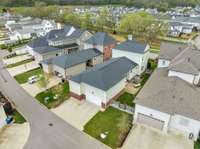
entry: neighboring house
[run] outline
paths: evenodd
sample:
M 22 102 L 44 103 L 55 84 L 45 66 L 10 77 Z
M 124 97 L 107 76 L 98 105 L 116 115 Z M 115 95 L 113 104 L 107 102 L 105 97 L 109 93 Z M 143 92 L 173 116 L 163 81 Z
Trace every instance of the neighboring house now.
M 6 119 L 7 117 L 3 107 L 3 104 L 2 106 L 0 102 L 0 129 L 4 127 L 3 126 L 7 125 L 6 124 Z
M 95 48 L 102 52 L 104 57 L 104 60 L 109 60 L 112 56 L 112 49 L 116 46 L 117 42 L 110 36 L 106 33 L 102 32 L 97 32 L 97 33 L 92 36 L 92 37 L 85 41 L 84 47 L 85 49 L 90 48 Z
M 179 133 L 192 140 L 197 140 L 200 136 L 200 99 L 199 101 L 200 93 L 200 50 L 195 48 L 191 46 L 172 44 L 167 43 L 164 49 L 161 47 L 161 53 L 159 61 L 160 63 L 157 68 L 144 86 L 136 97 L 136 104 L 134 118 L 134 122 L 142 123 L 159 129 L 165 132 Z
M 112 56 L 113 58 L 120 57 L 124 56 L 128 58 L 139 65 L 137 74 L 139 74 L 139 75 L 145 71 L 147 67 L 149 56 L 149 46 L 148 44 L 144 44 L 133 40 L 129 40 L 125 41 L 116 46 L 112 51 Z
M 56 56 L 59 56 L 65 54 L 67 54 L 80 50 L 82 46 L 83 48 L 83 43 L 92 36 L 88 31 L 79 29 L 72 26 L 69 26 L 65 25 L 63 29 L 55 30 L 50 31 L 47 35 L 34 40 L 27 45 L 27 51 L 36 59 L 38 63 L 43 60 L 46 59 L 52 58 Z M 47 57 L 45 57 L 43 55 L 38 55 L 39 52 L 39 54 L 41 53 L 46 55 L 51 55 Z M 54 48 L 54 52 L 53 50 Z
M 123 91 L 128 80 L 132 79 L 136 74 L 137 68 L 137 64 L 133 62 L 125 57 L 120 57 L 122 58 L 115 58 L 107 61 L 102 64 L 97 65 L 93 68 L 89 69 L 78 75 L 74 76 L 69 79 L 70 93 L 71 96 L 74 97 L 79 100 L 85 100 L 91 102 L 95 104 L 103 109 L 107 108 L 112 100 L 116 99 L 121 93 Z
M 34 37 L 36 37 L 45 36 L 49 31 L 54 30 L 58 28 L 57 24 L 52 20 L 45 20 L 37 19 L 39 18 L 34 19 L 30 17 L 26 17 L 28 18 L 21 18 L 20 20 L 11 22 L 10 21 L 4 26 L 10 31 L 9 35 L 11 40 L 19 40 L 28 39 Z
M 195 28 L 196 27 L 191 24 L 176 22 L 170 22 L 169 24 L 170 28 L 169 31 L 169 35 L 176 37 L 178 37 L 182 34 L 191 34 Z
M 86 49 L 79 51 L 66 55 L 59 56 L 51 59 L 47 59 L 41 62 L 43 70 L 45 73 L 52 74 L 52 73 L 59 76 L 61 75 L 63 79 L 66 79 L 70 77 L 71 76 L 76 75 L 84 71 L 88 68 L 95 66 L 97 64 L 103 63 L 103 56 L 101 52 L 96 49 Z

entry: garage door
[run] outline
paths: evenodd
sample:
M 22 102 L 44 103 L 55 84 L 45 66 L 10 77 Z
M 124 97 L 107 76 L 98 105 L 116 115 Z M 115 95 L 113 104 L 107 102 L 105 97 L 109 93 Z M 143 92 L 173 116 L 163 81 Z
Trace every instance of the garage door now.
M 158 119 L 153 118 L 149 116 L 139 113 L 138 114 L 137 122 L 142 123 L 155 128 L 162 130 L 164 125 L 164 121 L 162 121 Z
M 95 104 L 99 106 L 101 106 L 101 99 L 98 97 L 92 94 L 88 93 L 86 93 L 86 100 Z

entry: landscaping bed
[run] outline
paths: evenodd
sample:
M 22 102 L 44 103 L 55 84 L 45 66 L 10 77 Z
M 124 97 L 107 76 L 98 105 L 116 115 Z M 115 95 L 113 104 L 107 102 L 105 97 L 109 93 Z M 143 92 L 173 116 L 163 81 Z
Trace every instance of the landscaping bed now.
M 28 60 L 24 60 L 13 64 L 10 64 L 5 67 L 10 68 L 11 68 L 21 65 L 28 63 L 33 61 L 33 59 L 26 59 Z
M 60 84 L 53 87 L 49 89 L 48 89 L 45 91 L 38 94 L 37 94 L 35 98 L 41 103 L 47 107 L 48 109 L 57 107 L 58 106 L 62 103 L 69 98 L 69 84 L 67 83 L 60 83 Z
M 38 69 L 34 69 L 21 74 L 17 75 L 14 77 L 18 83 L 23 84 L 23 83 L 27 83 L 28 78 L 35 75 L 41 75 L 42 73 L 42 69 L 40 68 L 36 68 Z
M 102 112 L 98 112 L 84 127 L 84 132 L 99 140 L 109 146 L 115 149 L 122 146 L 122 145 L 130 130 L 132 126 L 132 115 L 114 108 L 113 107 L 109 107 L 106 111 Z M 101 136 L 102 133 L 106 135 L 106 138 L 103 139 Z
M 135 105 L 133 101 L 135 97 L 135 95 L 134 95 L 126 92 L 122 94 L 117 100 L 118 101 L 122 104 L 125 104 L 129 106 L 134 107 Z
M 14 123 L 21 124 L 27 121 L 25 119 L 18 111 L 14 110 L 12 114 L 12 115 L 14 122 Z
M 194 149 L 200 149 L 200 139 L 194 143 Z

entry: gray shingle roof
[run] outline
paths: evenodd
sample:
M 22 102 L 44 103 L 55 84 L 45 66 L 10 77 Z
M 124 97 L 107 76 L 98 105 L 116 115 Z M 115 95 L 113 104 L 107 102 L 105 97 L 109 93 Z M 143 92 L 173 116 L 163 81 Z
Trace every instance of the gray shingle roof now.
M 196 86 L 192 85 L 177 77 L 169 77 L 167 76 L 168 72 L 166 68 L 159 68 L 154 71 L 154 72 L 145 85 L 136 97 L 136 98 L 135 102 L 140 105 L 154 109 L 163 112 L 173 115 L 174 114 L 179 114 L 196 120 L 200 120 L 200 99 L 199 101 L 200 93 L 200 88 Z
M 78 75 L 72 77 L 70 80 L 80 83 L 81 82 L 83 82 L 90 85 L 103 90 L 106 91 L 112 87 L 120 81 L 125 77 L 126 77 L 127 73 L 135 67 L 138 65 L 125 57 L 121 57 L 119 58 L 115 58 L 107 61 L 102 64 L 99 64 L 92 68 Z
M 90 38 L 86 41 L 85 42 L 89 44 L 96 45 L 100 45 L 105 46 L 111 44 L 115 44 L 116 42 L 113 38 L 106 33 L 102 32 L 98 32 L 95 34 Z
M 175 57 L 171 62 L 169 68 L 171 70 L 177 71 L 178 72 L 187 73 L 191 74 L 198 75 L 200 70 L 200 50 L 196 49 L 195 47 L 189 46 L 186 48 Z
M 51 62 L 51 63 L 60 67 L 64 69 L 68 68 L 75 65 L 85 62 L 88 60 L 93 58 L 102 54 L 101 52 L 96 49 L 84 49 L 86 50 L 82 50 L 74 53 L 69 54 L 56 57 L 52 59 L 43 61 L 43 63 L 47 63 L 47 64 Z
M 39 38 L 32 41 L 27 44 L 28 46 L 32 48 L 43 47 L 48 46 L 48 41 L 47 43 L 46 37 L 39 37 Z
M 160 47 L 160 51 L 159 58 L 170 60 L 171 60 L 177 56 L 180 52 L 184 50 L 187 46 L 186 44 L 173 43 L 169 42 L 162 42 Z
M 145 53 L 145 51 L 147 44 L 145 44 L 132 40 L 128 40 L 126 41 L 125 41 L 116 46 L 115 50 L 116 49 L 119 50 L 132 52 L 137 53 L 141 53 L 141 54 Z
M 33 51 L 38 52 L 36 53 L 44 54 L 45 53 L 61 50 L 58 48 L 47 46 L 43 47 L 38 47 L 33 49 Z

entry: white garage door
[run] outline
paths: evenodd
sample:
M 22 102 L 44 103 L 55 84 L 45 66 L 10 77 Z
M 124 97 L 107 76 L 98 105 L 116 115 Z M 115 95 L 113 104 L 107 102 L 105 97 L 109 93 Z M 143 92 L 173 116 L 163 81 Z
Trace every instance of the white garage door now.
M 86 93 L 86 100 L 95 104 L 99 106 L 101 106 L 101 99 L 98 97 L 90 93 Z
M 164 125 L 164 121 L 162 121 L 158 119 L 153 118 L 149 116 L 139 113 L 138 114 L 137 122 L 142 123 L 155 128 L 162 130 Z

